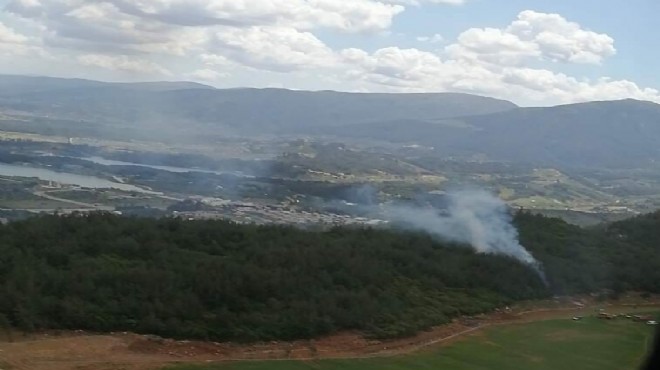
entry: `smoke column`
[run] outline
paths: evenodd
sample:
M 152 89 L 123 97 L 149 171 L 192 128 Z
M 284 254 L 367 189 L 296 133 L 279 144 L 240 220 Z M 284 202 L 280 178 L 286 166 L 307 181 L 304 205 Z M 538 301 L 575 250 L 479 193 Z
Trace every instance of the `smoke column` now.
M 448 208 L 441 212 L 436 209 L 401 205 L 383 205 L 381 211 L 386 219 L 393 223 L 405 225 L 411 228 L 424 231 L 446 240 L 471 245 L 478 253 L 507 255 L 517 259 L 533 268 L 545 282 L 546 280 L 540 264 L 519 242 L 517 231 L 511 222 L 511 218 L 506 204 L 498 198 L 484 191 L 461 191 L 448 194 Z

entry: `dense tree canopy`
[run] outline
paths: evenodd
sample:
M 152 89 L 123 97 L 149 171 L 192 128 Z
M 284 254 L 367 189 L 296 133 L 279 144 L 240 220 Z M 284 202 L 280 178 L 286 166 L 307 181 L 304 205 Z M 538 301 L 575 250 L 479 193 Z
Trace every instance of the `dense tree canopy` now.
M 522 241 L 544 263 L 551 286 L 546 287 L 533 270 L 507 257 L 475 254 L 471 249 L 435 240 L 427 235 L 383 230 L 339 228 L 324 232 L 299 230 L 291 227 L 241 225 L 220 221 L 185 221 L 178 219 L 150 219 L 126 218 L 105 214 L 62 216 L 45 216 L 0 226 L 0 319 L 24 330 L 52 329 L 123 330 L 181 338 L 245 341 L 308 338 L 343 330 L 361 330 L 377 338 L 407 335 L 458 316 L 485 312 L 519 300 L 543 297 L 557 293 L 591 292 L 603 289 L 660 291 L 660 264 L 657 258 L 660 218 L 656 215 L 587 231 L 556 220 L 522 213 L 516 216 Z
M 639 291 L 660 292 L 660 213 L 646 215 L 620 222 L 587 229 L 568 224 L 558 219 L 524 213 L 519 213 L 514 220 L 520 232 L 520 240 L 545 266 L 553 293 L 558 294 L 568 294 L 594 292 L 605 290 L 619 292 L 635 290 Z

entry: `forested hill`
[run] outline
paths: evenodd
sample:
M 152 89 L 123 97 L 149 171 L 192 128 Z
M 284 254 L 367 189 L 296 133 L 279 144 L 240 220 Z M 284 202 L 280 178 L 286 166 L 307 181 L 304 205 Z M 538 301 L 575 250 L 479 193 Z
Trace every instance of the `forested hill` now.
M 557 294 L 569 294 L 600 291 L 605 289 L 620 292 L 635 290 L 650 292 L 660 292 L 660 212 L 606 225 L 585 229 L 574 225 L 570 225 L 561 220 L 527 213 L 519 213 L 514 220 L 520 232 L 520 243 L 530 250 L 544 264 L 553 292 Z
M 98 331 L 132 331 L 172 337 L 244 341 L 308 338 L 343 330 L 360 330 L 376 338 L 409 335 L 430 326 L 447 322 L 453 317 L 488 311 L 519 300 L 544 297 L 558 293 L 590 292 L 602 289 L 660 291 L 658 249 L 650 235 L 659 240 L 660 218 L 656 215 L 629 221 L 598 230 L 583 230 L 556 220 L 520 213 L 516 217 L 523 241 L 544 263 L 552 287 L 546 288 L 534 271 L 506 257 L 479 255 L 464 247 L 442 243 L 424 235 L 383 230 L 337 229 L 325 232 L 304 231 L 288 227 L 239 225 L 218 221 L 184 221 L 176 219 L 132 219 L 103 214 L 64 217 L 46 216 L 0 226 L 0 323 L 26 330 L 53 329 L 82 329 Z

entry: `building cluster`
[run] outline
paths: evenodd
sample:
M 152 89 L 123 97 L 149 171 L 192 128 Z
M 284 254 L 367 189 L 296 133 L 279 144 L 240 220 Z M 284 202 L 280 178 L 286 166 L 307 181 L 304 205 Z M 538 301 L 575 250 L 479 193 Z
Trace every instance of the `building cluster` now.
M 201 202 L 210 207 L 200 210 L 175 212 L 174 216 L 180 217 L 191 220 L 204 219 L 226 219 L 241 223 L 268 224 L 321 225 L 335 226 L 354 225 L 376 226 L 385 223 L 385 221 L 342 214 L 314 212 L 283 205 L 263 204 L 214 200 L 205 200 Z

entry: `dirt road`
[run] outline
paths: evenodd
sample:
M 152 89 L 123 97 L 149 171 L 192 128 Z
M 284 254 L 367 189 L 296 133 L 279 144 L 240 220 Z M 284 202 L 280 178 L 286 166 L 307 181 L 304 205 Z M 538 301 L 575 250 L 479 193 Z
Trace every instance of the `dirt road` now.
M 610 313 L 625 313 L 641 312 L 660 308 L 660 302 L 642 304 L 590 305 L 579 307 L 574 305 L 525 308 L 521 307 L 476 317 L 459 319 L 450 324 L 437 327 L 414 337 L 387 341 L 368 340 L 357 333 L 345 333 L 309 341 L 263 343 L 248 346 L 235 344 L 186 341 L 176 341 L 127 333 L 104 335 L 93 335 L 80 332 L 74 333 L 52 333 L 29 336 L 13 335 L 13 342 L 8 342 L 6 338 L 0 338 L 0 370 L 157 370 L 174 363 L 199 363 L 244 360 L 265 360 L 388 357 L 418 351 L 428 347 L 442 346 L 478 332 L 489 326 L 518 324 L 551 319 L 568 318 L 578 315 L 593 315 L 602 307 Z

